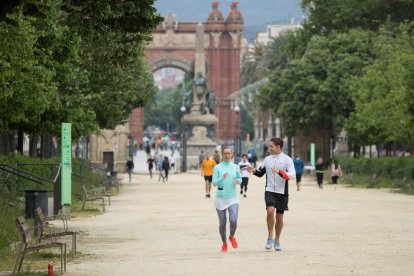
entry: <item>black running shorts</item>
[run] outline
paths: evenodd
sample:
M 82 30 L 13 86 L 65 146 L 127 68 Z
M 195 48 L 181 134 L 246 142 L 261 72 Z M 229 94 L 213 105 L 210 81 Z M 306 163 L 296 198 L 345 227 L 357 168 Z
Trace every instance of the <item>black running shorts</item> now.
M 288 196 L 286 195 L 266 191 L 265 194 L 265 198 L 266 208 L 272 206 L 273 208 L 274 206 L 277 211 L 277 213 L 279 213 L 283 214 L 285 210 L 288 210 Z
M 209 181 L 211 184 L 212 180 L 212 176 L 204 176 L 205 181 Z

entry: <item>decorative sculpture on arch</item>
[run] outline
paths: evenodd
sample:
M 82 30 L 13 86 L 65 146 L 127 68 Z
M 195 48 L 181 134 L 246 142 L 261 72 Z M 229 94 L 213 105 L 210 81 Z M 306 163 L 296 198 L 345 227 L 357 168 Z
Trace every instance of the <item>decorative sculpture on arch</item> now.
M 200 72 L 194 77 L 193 81 L 195 88 L 196 95 L 200 101 L 203 99 L 203 95 L 204 97 L 207 90 L 207 78 L 200 73 Z
M 189 111 L 191 110 L 197 112 L 197 111 L 202 114 L 214 114 L 214 112 L 216 101 L 215 91 L 207 89 L 207 80 L 200 72 L 193 78 L 194 92 L 190 90 L 183 92 L 183 103 L 186 110 Z M 194 106 L 193 103 L 198 103 Z
M 183 99 L 185 110 L 189 111 L 189 109 L 190 111 L 193 103 L 193 94 L 192 90 L 188 90 L 183 93 L 183 98 L 185 99 Z
M 193 156 L 197 156 L 201 150 L 208 152 L 208 151 L 212 152 L 216 147 L 214 128 L 218 121 L 218 119 L 214 114 L 215 92 L 208 89 L 208 81 L 206 77 L 205 70 L 206 65 L 205 60 L 204 40 L 205 36 L 203 24 L 199 23 L 197 26 L 196 37 L 196 47 L 194 67 L 195 76 L 192 80 L 192 89 L 183 93 L 183 102 L 186 113 L 182 119 L 183 124 L 190 134 L 190 138 L 184 135 L 186 144 L 186 154 Z

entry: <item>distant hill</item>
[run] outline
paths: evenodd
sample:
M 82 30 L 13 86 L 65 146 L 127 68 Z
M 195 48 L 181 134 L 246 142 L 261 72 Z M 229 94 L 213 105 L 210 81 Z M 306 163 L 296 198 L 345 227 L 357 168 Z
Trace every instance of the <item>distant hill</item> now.
M 274 23 L 287 23 L 291 22 L 292 18 L 297 22 L 303 20 L 303 13 L 300 6 L 301 0 L 239 0 L 239 9 L 244 19 L 245 25 L 245 30 L 244 35 L 250 42 L 255 36 L 256 32 L 262 32 L 266 30 L 266 25 Z M 211 10 L 211 5 L 213 1 L 205 0 L 157 0 L 154 5 L 161 15 L 165 16 L 169 12 L 174 13 L 180 22 L 205 22 Z M 214 0 L 221 3 L 219 8 L 225 18 L 230 11 L 231 0 L 219 1 L 221 0 Z

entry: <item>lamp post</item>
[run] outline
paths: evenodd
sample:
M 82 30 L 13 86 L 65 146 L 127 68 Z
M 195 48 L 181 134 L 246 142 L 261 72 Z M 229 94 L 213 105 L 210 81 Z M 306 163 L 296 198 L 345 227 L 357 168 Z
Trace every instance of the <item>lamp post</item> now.
M 132 134 L 130 134 L 128 135 L 129 141 L 129 159 L 130 157 L 132 161 L 134 153 L 133 150 L 134 150 L 133 146 L 134 142 L 133 144 L 134 140 Z
M 238 102 L 237 101 L 234 107 L 234 111 L 236 116 L 236 122 L 238 122 L 238 124 L 236 124 L 235 135 L 235 150 L 236 154 L 240 155 L 241 153 L 241 149 L 240 133 L 240 108 L 238 104 Z
M 187 170 L 187 139 L 186 135 L 187 129 L 186 123 L 182 121 L 183 126 L 182 135 L 182 141 L 181 145 L 182 151 L 182 159 L 181 170 L 182 172 L 186 172 Z M 183 115 L 186 111 L 186 109 L 184 103 L 184 94 L 183 97 L 183 104 L 180 110 L 182 113 Z

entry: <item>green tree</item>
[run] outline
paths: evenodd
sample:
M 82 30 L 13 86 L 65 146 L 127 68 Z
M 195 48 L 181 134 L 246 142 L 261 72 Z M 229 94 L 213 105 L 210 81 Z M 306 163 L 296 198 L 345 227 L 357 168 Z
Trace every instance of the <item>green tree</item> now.
M 302 8 L 309 14 L 304 26 L 305 31 L 311 31 L 315 34 L 327 34 L 333 31 L 347 32 L 351 29 L 360 28 L 375 31 L 379 29 L 388 19 L 392 22 L 401 22 L 414 19 L 414 0 L 363 0 L 365 1 L 351 0 L 346 1 L 340 0 L 302 0 Z
M 36 51 L 35 47 L 38 37 L 35 27 L 24 16 L 21 9 L 4 21 L 0 22 L 0 54 L 0 82 L 2 93 L 0 93 L 0 109 L 2 114 L 0 118 L 0 133 L 5 134 L 9 133 L 19 125 L 32 125 L 40 122 L 43 113 L 51 103 L 53 95 L 57 92 L 57 88 L 53 80 L 55 72 L 49 68 L 46 67 L 38 60 L 44 57 L 44 53 Z
M 101 127 L 113 127 L 127 117 L 132 108 L 143 105 L 155 91 L 152 81 L 152 76 L 145 61 L 143 51 L 144 43 L 150 39 L 150 33 L 162 19 L 152 6 L 154 1 L 114 1 L 26 0 L 18 3 L 11 1 L 1 6 L 0 23 L 0 31 L 3 38 L 0 42 L 0 66 L 2 73 L 0 77 L 0 84 L 3 92 L 0 96 L 0 105 L 3 114 L 0 120 L 0 133 L 9 134 L 18 129 L 24 131 L 28 134 L 41 135 L 46 134 L 60 136 L 60 122 L 72 122 L 74 126 L 74 138 L 85 135 Z M 6 147 L 0 148 L 0 152 L 6 152 L 13 149 L 9 140 Z
M 80 136 L 91 132 L 98 129 L 94 112 L 91 108 L 91 97 L 82 90 L 87 84 L 87 72 L 79 69 L 80 63 L 79 51 L 80 41 L 79 35 L 73 33 L 65 23 L 65 16 L 62 12 L 62 0 L 55 0 L 48 3 L 40 2 L 29 2 L 25 3 L 21 6 L 27 15 L 36 18 L 32 21 L 35 26 L 38 37 L 35 47 L 38 52 L 44 52 L 44 56 L 41 60 L 42 65 L 54 72 L 53 82 L 57 88 L 56 93 L 50 98 L 51 102 L 41 116 L 41 120 L 38 124 L 22 126 L 26 132 L 31 134 L 60 136 L 61 122 L 69 122 L 73 123 L 73 137 L 76 139 Z
M 152 99 L 148 101 L 145 107 L 145 118 L 144 123 L 145 127 L 153 125 L 158 126 L 165 130 L 167 129 L 167 122 L 170 130 L 174 130 L 178 132 L 182 132 L 182 126 L 181 119 L 184 114 L 181 110 L 181 108 L 183 105 L 183 93 L 187 90 L 192 89 L 192 79 L 187 75 L 184 80 L 185 85 L 182 83 L 175 88 L 171 88 L 159 90 L 156 95 Z
M 19 5 L 20 1 L 21 0 L 4 0 L 0 2 L 0 21 L 4 18 L 7 13 L 15 7 Z
M 286 53 L 288 42 L 288 34 L 284 34 L 276 38 L 273 38 L 266 46 L 264 49 L 264 53 L 260 61 L 260 65 L 262 70 L 273 70 L 276 68 L 286 68 L 289 63 L 289 58 Z
M 263 108 L 271 108 L 279 116 L 284 119 L 287 135 L 295 135 L 297 129 L 308 131 L 318 126 L 325 126 L 333 136 L 342 128 L 345 119 L 353 108 L 353 104 L 349 92 L 349 82 L 353 76 L 361 74 L 363 69 L 368 63 L 370 59 L 370 53 L 369 32 L 355 30 L 346 34 L 334 33 L 327 37 L 321 36 L 314 36 L 308 45 L 307 51 L 301 60 L 294 60 L 288 68 L 276 70 L 271 74 L 268 84 L 262 88 L 259 101 Z
M 263 110 L 270 109 L 284 121 L 285 134 L 293 135 L 299 131 L 309 131 L 318 127 L 323 127 L 323 133 L 328 132 L 333 138 L 345 124 L 352 141 L 360 145 L 365 145 L 380 141 L 402 142 L 411 145 L 412 132 L 405 131 L 406 124 L 410 125 L 412 99 L 411 64 L 412 42 L 408 40 L 409 34 L 396 40 L 393 36 L 400 36 L 403 31 L 387 27 L 379 37 L 377 31 L 383 28 L 384 24 L 389 26 L 414 19 L 414 4 L 412 0 L 371 0 L 360 2 L 355 1 L 323 0 L 310 1 L 302 0 L 302 6 L 309 14 L 302 27 L 285 35 L 286 41 L 282 48 L 288 60 L 288 66 L 269 71 L 269 81 L 261 90 L 257 101 Z M 374 78 L 381 76 L 382 80 L 376 90 L 384 90 L 394 98 L 389 102 L 382 100 L 382 105 L 377 105 L 381 97 L 379 92 L 378 100 L 368 93 L 374 86 Z M 385 114 L 385 106 L 401 106 L 401 112 L 392 110 L 390 116 L 381 120 L 378 112 Z M 278 56 L 268 57 L 265 63 L 270 64 L 278 61 Z M 394 122 L 393 126 L 387 125 L 386 129 L 377 125 L 377 119 L 381 124 Z M 407 23 L 406 33 L 411 34 L 412 25 Z M 386 60 L 385 56 L 390 52 L 394 52 Z M 356 102 L 361 102 L 360 106 L 356 107 Z M 363 106 L 370 102 L 372 106 Z
M 414 49 L 413 28 L 414 24 L 410 23 L 393 27 L 389 25 L 383 27 L 380 32 L 374 43 L 373 50 L 376 58 L 373 64 L 366 67 L 366 71 L 363 76 L 355 79 L 352 86 L 352 96 L 355 103 L 355 110 L 346 125 L 349 135 L 354 141 L 360 145 L 391 143 L 401 142 L 410 146 L 414 146 L 414 132 L 412 126 L 414 122 L 414 91 L 413 87 L 414 79 Z
M 259 80 L 264 74 L 263 69 L 260 65 L 264 52 L 264 46 L 261 44 L 257 44 L 251 49 L 249 49 L 243 54 L 241 62 L 242 65 L 241 70 L 241 85 L 242 87 L 255 82 Z
M 112 128 L 121 121 L 126 119 L 132 109 L 143 105 L 148 98 L 156 92 L 152 82 L 152 77 L 145 62 L 143 52 L 143 44 L 151 39 L 150 33 L 163 20 L 152 6 L 153 0 L 134 1 L 130 0 L 119 1 L 99 0 L 89 0 L 85 1 L 67 0 L 64 10 L 70 14 L 67 21 L 70 27 L 82 37 L 80 52 L 82 62 L 81 69 L 88 71 L 88 85 L 85 89 L 93 100 L 92 107 L 95 112 L 97 121 L 101 128 Z

